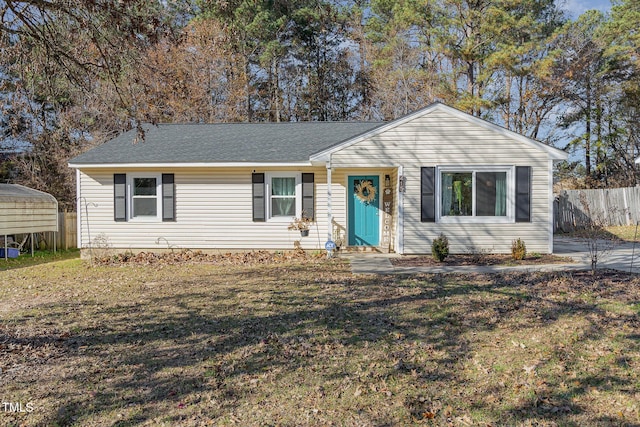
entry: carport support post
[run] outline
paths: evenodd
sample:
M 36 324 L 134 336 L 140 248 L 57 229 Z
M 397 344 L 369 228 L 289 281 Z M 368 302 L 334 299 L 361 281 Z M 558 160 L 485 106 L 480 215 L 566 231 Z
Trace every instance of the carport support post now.
M 4 254 L 5 260 L 8 260 L 8 237 L 5 233 L 4 238 Z
M 34 241 L 33 243 L 34 237 L 34 233 L 30 233 L 30 243 L 31 255 L 33 258 L 34 254 Z

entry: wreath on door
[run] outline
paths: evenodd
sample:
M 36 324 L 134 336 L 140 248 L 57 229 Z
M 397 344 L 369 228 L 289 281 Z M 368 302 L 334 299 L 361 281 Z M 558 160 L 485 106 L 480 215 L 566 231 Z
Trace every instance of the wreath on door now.
M 376 197 L 376 188 L 370 180 L 364 180 L 355 186 L 355 194 L 358 199 L 367 205 L 374 201 Z

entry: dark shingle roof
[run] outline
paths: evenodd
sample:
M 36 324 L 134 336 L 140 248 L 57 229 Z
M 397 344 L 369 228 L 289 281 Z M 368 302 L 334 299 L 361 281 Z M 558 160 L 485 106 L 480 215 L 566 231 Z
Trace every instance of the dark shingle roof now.
M 133 144 L 136 134 L 135 130 L 129 131 L 93 149 L 70 160 L 70 164 L 79 166 L 93 164 L 189 163 L 246 162 L 264 163 L 269 162 L 300 162 L 309 161 L 310 155 L 325 149 L 380 126 L 381 122 L 287 122 L 283 123 L 187 124 L 175 124 L 145 125 L 145 141 Z

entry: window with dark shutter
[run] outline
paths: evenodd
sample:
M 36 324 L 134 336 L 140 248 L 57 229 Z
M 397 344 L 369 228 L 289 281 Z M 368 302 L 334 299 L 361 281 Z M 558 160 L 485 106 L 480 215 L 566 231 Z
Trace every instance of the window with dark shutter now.
M 114 220 L 121 222 L 127 220 L 126 207 L 127 209 L 126 198 L 126 174 L 114 174 Z
M 315 215 L 314 202 L 314 173 L 302 173 L 302 216 L 313 220 Z
M 516 222 L 531 222 L 531 167 L 525 166 L 518 166 L 516 169 L 516 213 L 515 218 Z
M 435 222 L 436 217 L 435 204 L 435 167 L 421 167 L 421 222 Z
M 258 222 L 265 222 L 265 173 L 252 173 L 252 187 L 253 209 L 253 221 Z
M 174 174 L 162 174 L 162 221 L 167 222 L 175 221 L 175 191 Z

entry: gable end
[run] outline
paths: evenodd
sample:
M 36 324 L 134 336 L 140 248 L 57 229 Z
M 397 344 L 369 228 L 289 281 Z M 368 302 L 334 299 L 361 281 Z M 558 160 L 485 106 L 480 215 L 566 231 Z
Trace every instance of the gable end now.
M 424 108 L 371 130 L 359 136 L 350 139 L 342 143 L 311 155 L 310 162 L 325 162 L 330 160 L 332 154 L 356 144 L 381 134 L 416 119 L 427 115 L 435 111 L 440 111 L 457 118 L 491 131 L 496 132 L 513 140 L 515 140 L 534 148 L 545 152 L 551 160 L 566 160 L 568 157 L 568 153 L 499 126 L 456 109 L 440 103 L 434 103 Z

